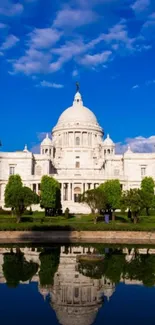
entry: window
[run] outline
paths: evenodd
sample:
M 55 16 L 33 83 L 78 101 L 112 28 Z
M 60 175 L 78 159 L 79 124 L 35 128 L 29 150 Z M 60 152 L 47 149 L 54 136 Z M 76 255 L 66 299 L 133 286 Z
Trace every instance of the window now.
M 15 166 L 10 166 L 9 169 L 9 173 L 10 175 L 14 175 L 15 173 Z
M 75 165 L 76 168 L 80 168 L 80 162 L 77 161 Z
M 76 155 L 76 159 L 79 159 L 81 157 L 77 156 Z
M 146 175 L 146 167 L 144 166 L 142 167 L 141 168 L 141 175 L 142 177 Z
M 80 144 L 80 138 L 78 137 L 76 137 L 76 141 L 75 142 L 78 147 Z
M 76 287 L 75 286 L 74 293 L 75 298 L 78 298 L 79 296 L 79 289 L 80 288 Z
M 120 172 L 119 169 L 114 169 L 114 176 L 119 176 Z
M 33 184 L 33 192 L 37 193 L 36 192 L 36 184 Z

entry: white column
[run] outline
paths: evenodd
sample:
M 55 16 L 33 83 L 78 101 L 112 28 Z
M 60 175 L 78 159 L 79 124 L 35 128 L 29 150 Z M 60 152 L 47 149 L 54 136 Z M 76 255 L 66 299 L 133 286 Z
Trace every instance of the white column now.
M 72 200 L 71 199 L 71 190 L 70 185 L 72 184 L 68 183 L 68 201 Z
M 61 186 L 61 200 L 63 203 L 64 199 L 64 183 L 62 181 Z
M 70 183 L 70 199 L 72 202 L 73 198 L 73 183 Z

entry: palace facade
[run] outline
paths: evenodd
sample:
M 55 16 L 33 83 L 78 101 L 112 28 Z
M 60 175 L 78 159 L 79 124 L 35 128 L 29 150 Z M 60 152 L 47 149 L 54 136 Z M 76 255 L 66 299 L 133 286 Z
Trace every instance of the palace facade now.
M 123 154 L 115 154 L 115 145 L 109 135 L 104 139 L 104 132 L 102 128 L 99 124 L 96 117 L 92 111 L 83 105 L 82 97 L 79 91 L 77 91 L 74 98 L 72 106 L 66 109 L 60 116 L 56 125 L 53 129 L 51 138 L 47 135 L 40 145 L 40 154 L 34 154 L 28 150 L 26 145 L 23 151 L 9 152 L 0 152 L 0 207 L 4 208 L 4 192 L 9 176 L 13 174 L 19 174 L 25 186 L 29 186 L 34 191 L 39 193 L 41 179 L 43 175 L 48 175 L 57 179 L 61 185 L 62 206 L 64 211 L 67 206 L 72 213 L 85 213 L 89 212 L 88 207 L 78 203 L 78 196 L 84 191 L 95 188 L 100 184 L 110 179 L 119 179 L 123 190 L 140 187 L 141 181 L 143 177 L 148 176 L 155 178 L 155 153 L 133 153 L 130 148 Z M 34 208 L 39 210 L 39 206 Z

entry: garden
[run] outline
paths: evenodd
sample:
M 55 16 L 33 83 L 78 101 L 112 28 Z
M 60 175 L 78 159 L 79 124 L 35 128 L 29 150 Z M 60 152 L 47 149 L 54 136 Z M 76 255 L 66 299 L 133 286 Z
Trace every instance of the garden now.
M 150 177 L 146 177 L 142 180 L 140 189 L 132 189 L 122 192 L 119 180 L 111 180 L 107 181 L 94 190 L 89 190 L 83 193 L 79 199 L 79 203 L 88 205 L 91 211 L 90 215 L 75 214 L 71 214 L 68 208 L 63 214 L 61 211 L 61 200 L 60 185 L 54 178 L 47 176 L 42 176 L 41 185 L 40 197 L 29 188 L 24 186 L 19 175 L 11 175 L 5 190 L 5 207 L 10 210 L 6 210 L 0 209 L 0 230 L 78 230 L 89 230 L 94 231 L 98 230 L 147 231 L 155 231 L 155 209 L 154 180 Z M 44 212 L 32 211 L 31 205 L 40 204 Z M 105 214 L 109 214 L 109 222 L 105 223 Z M 49 217 L 49 208 L 53 212 Z

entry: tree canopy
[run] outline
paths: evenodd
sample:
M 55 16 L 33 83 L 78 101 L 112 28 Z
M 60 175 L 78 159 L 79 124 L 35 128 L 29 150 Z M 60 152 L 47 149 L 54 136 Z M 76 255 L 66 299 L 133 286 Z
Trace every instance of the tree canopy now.
M 107 201 L 107 204 L 110 209 L 115 210 L 120 207 L 121 191 L 121 186 L 119 180 L 109 180 L 99 186 L 100 189 L 105 193 Z
M 41 180 L 41 185 L 40 202 L 41 208 L 42 206 L 45 210 L 49 208 L 54 209 L 60 209 L 61 207 L 61 198 L 60 185 L 58 181 L 51 177 L 44 175 Z
M 8 182 L 5 189 L 5 206 L 8 207 L 12 208 L 14 210 L 17 217 L 17 221 L 20 221 L 20 219 L 22 215 L 26 209 L 28 207 L 32 204 L 36 204 L 39 203 L 39 198 L 36 193 L 35 193 L 29 188 L 25 186 L 23 186 L 21 178 L 19 175 L 11 175 L 9 178 Z
M 143 204 L 143 208 L 147 209 L 146 210 L 146 214 L 149 215 L 149 209 L 153 207 L 154 207 L 155 199 L 154 192 L 154 188 L 155 184 L 153 178 L 151 177 L 144 177 L 141 183 L 141 195 Z
M 92 213 L 96 213 L 95 212 L 100 210 L 106 208 L 106 198 L 105 194 L 100 188 L 96 188 L 96 189 L 89 190 L 83 193 L 80 197 L 80 202 L 82 203 L 86 203 L 90 208 Z
M 142 203 L 143 205 L 141 194 L 141 190 L 139 189 L 131 189 L 124 192 L 123 192 L 121 200 L 121 205 L 123 209 L 123 210 L 128 209 L 132 212 L 134 219 L 135 224 L 137 221 L 137 217 L 142 208 Z
M 38 264 L 31 261 L 30 262 L 26 261 L 26 260 L 23 253 L 19 250 L 20 251 L 16 253 L 10 252 L 12 253 L 5 253 L 4 256 L 3 270 L 5 279 L 6 279 L 7 285 L 10 287 L 17 287 L 20 282 L 20 281 L 25 282 L 31 279 L 36 273 L 38 269 Z
M 45 285 L 53 285 L 54 275 L 58 268 L 60 255 L 60 246 L 49 249 L 43 249 L 43 250 L 40 254 L 39 259 L 40 257 L 41 264 L 39 273 L 40 283 L 42 286 Z

